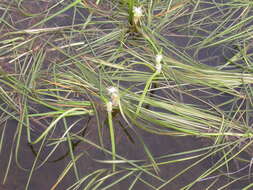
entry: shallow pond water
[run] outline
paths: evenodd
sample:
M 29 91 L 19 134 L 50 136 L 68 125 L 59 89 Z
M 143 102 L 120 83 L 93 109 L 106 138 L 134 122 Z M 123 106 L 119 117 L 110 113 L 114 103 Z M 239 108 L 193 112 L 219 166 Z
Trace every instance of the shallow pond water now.
M 107 16 L 116 16 L 109 13 L 110 8 L 117 9 L 108 3 L 99 16 L 95 14 L 91 16 L 91 20 L 100 24 L 85 26 L 84 22 L 89 19 L 90 14 L 89 10 L 83 9 L 69 9 L 44 23 L 47 28 L 54 28 L 54 31 L 47 35 L 42 33 L 40 37 L 35 39 L 31 46 L 19 49 L 15 55 L 23 55 L 19 52 L 31 53 L 28 50 L 32 49 L 32 54 L 42 47 L 50 50 L 45 54 L 45 58 L 41 67 L 43 71 L 49 68 L 56 69 L 52 65 L 61 65 L 64 71 L 64 66 L 71 64 L 67 61 L 75 58 L 71 55 L 85 51 L 89 52 L 89 57 L 93 52 L 93 56 L 107 53 L 103 47 L 96 47 L 95 51 L 89 47 L 93 39 L 86 39 L 86 35 L 81 32 L 77 35 L 74 35 L 76 29 L 71 26 L 80 24 L 87 31 L 91 30 L 91 37 L 109 33 L 113 31 L 114 27 L 124 28 L 118 26 L 118 22 L 107 23 Z M 7 123 L 1 123 L 1 133 L 4 130 L 3 144 L 0 156 L 0 179 L 2 183 L 4 181 L 9 162 L 10 168 L 5 183 L 0 185 L 0 190 L 22 190 L 26 188 L 26 183 L 29 177 L 29 171 L 32 167 L 40 146 L 29 146 L 27 142 L 27 131 L 22 132 L 17 161 L 15 151 L 11 151 L 18 144 L 12 143 L 17 130 L 17 122 L 10 119 Z M 201 49 L 190 49 L 182 50 L 182 47 L 189 46 L 203 40 L 187 36 L 191 31 L 186 31 L 178 30 L 176 23 L 181 24 L 185 21 L 185 17 L 164 28 L 161 33 L 175 48 L 179 52 L 181 51 L 187 54 L 186 59 L 190 56 L 197 58 L 200 64 L 205 64 L 217 68 L 220 64 L 225 62 L 234 55 L 234 46 L 218 46 Z M 151 134 L 141 129 L 136 129 L 138 133 L 142 138 L 154 157 L 156 157 L 188 151 L 211 145 L 212 141 L 207 141 L 202 138 L 198 138 L 189 136 L 182 137 L 166 136 Z M 71 159 L 68 153 L 68 145 L 63 143 L 50 158 L 49 161 L 36 170 L 33 174 L 28 189 L 45 190 L 53 187 L 61 173 L 67 166 Z M 48 15 L 34 16 L 32 14 L 45 11 L 59 1 L 46 1 L 34 2 L 28 1 L 23 1 L 21 8 L 32 15 L 27 15 L 21 12 L 15 11 L 11 12 L 11 22 L 14 23 L 16 31 L 29 29 L 38 23 L 41 17 L 46 18 L 65 7 L 65 3 L 60 3 L 51 11 L 47 12 Z M 105 155 L 103 151 L 97 149 L 86 143 L 79 143 L 74 149 L 74 154 L 85 153 L 78 161 L 76 166 L 81 176 L 85 176 L 99 169 L 110 169 L 112 164 L 101 163 L 96 160 L 110 160 L 109 156 Z M 116 136 L 117 154 L 129 160 L 139 160 L 148 158 L 141 145 L 134 137 L 134 144 L 117 122 Z M 199 163 L 181 176 L 162 188 L 162 190 L 177 190 L 197 179 L 200 175 L 211 167 L 220 157 L 220 155 L 214 155 Z M 155 187 L 159 187 L 167 180 L 172 178 L 186 168 L 198 161 L 198 158 L 178 163 L 172 163 L 160 166 L 158 176 L 165 180 L 162 182 L 147 174 L 142 174 L 141 178 Z M 87 130 L 82 136 L 86 137 L 93 142 L 99 144 L 97 125 L 97 121 L 95 117 L 90 120 L 85 115 L 81 121 L 76 130 L 87 125 Z M 216 189 L 230 182 L 228 178 L 220 176 L 212 179 L 196 183 L 189 189 L 196 190 L 206 189 L 213 183 L 211 189 Z M 8 51 L 1 51 L 0 65 L 5 72 L 14 73 L 17 69 L 23 71 L 24 69 L 9 63 L 16 58 L 9 56 Z M 71 170 L 63 179 L 59 184 L 56 189 L 65 190 L 76 181 L 75 173 Z M 206 107 L 190 95 L 178 93 L 175 98 L 186 104 L 191 104 Z M 129 189 L 129 184 L 133 182 L 138 173 L 109 188 L 110 190 Z M 209 97 L 208 100 L 211 104 L 219 105 L 233 98 L 231 95 L 223 94 L 221 96 Z M 240 180 L 229 187 L 228 190 L 238 190 L 253 182 L 252 178 L 245 180 Z M 143 181 L 139 180 L 133 187 L 134 190 L 150 190 L 155 189 L 148 186 Z M 44 130 L 39 123 L 34 120 L 32 122 L 33 129 L 37 130 L 33 137 L 35 137 Z M 246 166 L 235 161 L 231 165 L 231 173 L 240 170 Z M 196 84 L 191 87 L 198 89 L 190 94 L 205 99 L 207 92 L 199 91 Z M 110 148 L 110 136 L 108 130 L 104 130 L 104 143 L 105 147 Z M 64 130 L 64 122 L 57 124 L 54 134 L 62 134 Z M 42 152 L 40 158 L 43 160 L 52 149 L 49 145 Z M 119 174 L 105 182 L 104 186 L 108 185 L 120 178 L 121 174 Z M 132 55 L 125 55 L 114 61 L 118 63 L 125 61 Z M 233 105 L 233 102 L 220 107 L 224 111 L 229 111 Z M 31 106 L 31 110 L 36 107 L 38 112 L 46 112 L 44 106 L 40 109 L 36 104 Z M 22 38 L 31 39 L 35 34 L 28 34 L 23 31 Z M 170 91 L 158 90 L 154 95 L 162 96 Z M 63 50 L 55 51 L 56 47 L 68 47 L 70 47 L 63 54 Z M 127 86 L 131 86 L 133 82 L 124 81 L 120 84 Z M 118 41 L 114 43 L 109 42 L 108 46 L 119 46 Z M 76 118 L 71 118 L 66 122 L 70 125 L 74 122 Z M 102 7 L 97 6 L 91 1 L 93 8 L 102 10 Z M 19 62 L 21 65 L 28 62 L 26 57 Z M 8 31 L 3 26 L 2 37 L 0 39 L 5 39 L 4 32 Z M 240 171 L 243 173 L 251 172 L 248 167 Z M 218 26 L 209 26 L 204 30 L 212 30 Z M 101 123 L 106 120 L 105 116 L 101 113 Z M 130 41 L 128 45 L 134 47 L 134 40 Z M 141 71 L 150 70 L 145 67 L 140 66 Z M 51 120 L 45 120 L 44 125 L 50 124 Z M 78 189 L 83 189 L 88 185 L 85 183 Z M 139 36 L 130 36 L 129 39 L 135 38 L 139 40 Z M 217 12 L 219 9 L 209 9 L 208 12 L 212 11 Z M 166 53 L 173 54 L 168 49 L 164 48 Z M 92 30 L 96 31 L 98 29 L 102 31 L 92 34 Z M 183 156 L 176 156 L 172 159 L 183 158 Z M 1 9 L 0 15 L 4 15 L 5 11 Z M 143 85 L 136 87 L 136 90 L 143 88 Z M 125 14 L 120 14 L 119 18 L 124 18 Z M 215 172 L 211 176 L 219 175 L 219 172 Z M 83 97 L 74 97 L 78 100 L 82 100 Z M 46 71 L 41 77 L 47 77 Z M 51 97 L 43 96 L 43 98 L 54 99 Z M 46 89 L 46 86 L 42 86 L 41 89 Z M 216 93 L 213 89 L 209 92 Z M 20 166 L 24 168 L 29 170 L 20 169 Z M 5 124 L 9 127 L 4 129 Z M 63 29 L 61 27 L 70 26 Z M 84 45 L 79 48 L 79 44 Z M 127 125 L 123 120 L 123 125 Z M 193 156 L 193 152 L 188 155 Z M 225 172 L 227 168 L 222 168 Z M 235 174 L 239 176 L 240 172 Z M 6 0 L 5 4 L 9 4 Z M 85 63 L 89 64 L 89 60 Z M 151 169 L 154 174 L 156 173 Z

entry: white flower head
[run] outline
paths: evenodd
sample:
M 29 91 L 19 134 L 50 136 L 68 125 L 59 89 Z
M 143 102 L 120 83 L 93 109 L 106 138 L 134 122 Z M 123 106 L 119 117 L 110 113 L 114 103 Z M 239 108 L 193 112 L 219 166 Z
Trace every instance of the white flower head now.
M 108 94 L 110 95 L 114 94 L 118 94 L 118 89 L 115 87 L 111 86 L 107 88 Z
M 155 59 L 157 64 L 160 64 L 163 58 L 163 55 L 159 53 L 160 54 L 157 54 Z
M 112 86 L 107 88 L 108 93 L 110 96 L 111 102 L 113 106 L 118 106 L 119 104 L 119 98 L 120 100 L 119 96 L 119 92 L 117 88 Z
M 133 9 L 133 13 L 135 18 L 138 19 L 143 16 L 143 11 L 141 7 L 140 6 L 138 7 L 134 6 Z

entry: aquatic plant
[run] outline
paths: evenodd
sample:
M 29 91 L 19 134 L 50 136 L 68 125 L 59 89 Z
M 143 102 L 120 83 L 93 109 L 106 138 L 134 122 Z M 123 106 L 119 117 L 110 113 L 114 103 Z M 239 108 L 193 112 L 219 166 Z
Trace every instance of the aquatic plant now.
M 0 158 L 5 161 L 0 168 L 5 171 L 0 176 L 4 184 L 10 183 L 12 168 L 16 166 L 27 173 L 24 190 L 34 186 L 34 180 L 43 167 L 49 167 L 50 163 L 63 163 L 62 171 L 54 176 L 46 188 L 85 189 L 135 189 L 139 187 L 159 190 L 173 186 L 173 189 L 220 189 L 231 188 L 250 189 L 252 174 L 252 86 L 253 82 L 252 67 L 252 2 L 239 0 L 227 1 L 180 0 L 162 1 L 147 0 L 139 1 L 134 0 L 58 1 L 19 1 L 0 1 L 0 132 Z M 32 154 L 27 164 L 24 159 L 28 151 Z M 170 144 L 170 142 L 182 142 L 181 148 Z M 196 144 L 189 146 L 189 139 Z M 182 180 L 184 175 L 188 176 L 187 180 Z M 67 181 L 69 175 L 71 180 Z

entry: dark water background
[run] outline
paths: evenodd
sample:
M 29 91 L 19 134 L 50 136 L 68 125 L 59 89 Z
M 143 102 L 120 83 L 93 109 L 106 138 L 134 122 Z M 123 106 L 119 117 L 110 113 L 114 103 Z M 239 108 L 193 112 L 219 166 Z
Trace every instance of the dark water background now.
M 148 147 L 151 151 L 154 157 L 162 155 L 190 150 L 205 146 L 209 143 L 204 142 L 203 139 L 191 137 L 182 137 L 160 136 L 152 134 L 139 130 L 140 133 Z M 67 157 L 59 161 L 47 163 L 37 170 L 33 174 L 29 189 L 34 190 L 43 190 L 50 189 L 62 171 L 69 162 L 69 158 Z M 76 153 L 85 151 L 89 152 L 90 156 L 83 156 L 78 162 L 78 169 L 83 176 L 92 172 L 99 168 L 111 167 L 105 164 L 97 163 L 93 159 L 102 160 L 106 158 L 102 152 L 95 149 L 86 144 L 79 144 L 76 149 Z M 162 190 L 177 190 L 194 180 L 202 173 L 208 169 L 217 158 L 213 157 L 208 159 L 194 167 L 171 183 L 167 186 Z M 11 167 L 7 180 L 5 184 L 0 185 L 0 190 L 24 190 L 29 173 L 19 169 L 15 163 L 15 156 L 13 156 Z M 139 144 L 132 144 L 125 135 L 119 136 L 117 146 L 117 153 L 131 160 L 147 158 L 142 148 Z M 229 51 L 225 52 L 224 47 L 212 47 L 200 51 L 196 56 L 206 64 L 217 67 L 217 63 L 226 61 L 225 57 L 229 58 L 233 56 L 233 51 Z M 9 121 L 6 131 L 5 141 L 2 152 L 0 156 L 0 179 L 3 180 L 6 168 L 8 164 L 11 148 L 12 150 L 12 141 L 17 125 L 16 121 Z M 159 167 L 161 170 L 159 174 L 163 179 L 169 179 L 197 160 L 193 160 Z M 20 164 L 25 168 L 30 168 L 35 157 L 30 146 L 27 145 L 26 138 L 22 138 L 19 155 Z M 47 23 L 49 27 L 71 25 L 73 14 L 73 10 L 69 10 L 62 15 L 51 20 Z M 57 189 L 64 190 L 75 181 L 74 174 L 70 172 L 59 185 Z M 186 38 L 172 36 L 168 35 L 167 39 L 180 46 L 185 46 L 190 43 Z M 111 188 L 113 190 L 126 189 L 129 187 L 129 183 L 133 178 L 129 180 L 125 180 L 121 183 Z M 54 154 L 52 160 L 59 158 L 66 153 L 67 146 L 61 145 L 56 154 Z M 196 190 L 201 190 L 206 188 L 213 180 L 195 184 L 191 189 Z M 91 133 L 91 140 L 97 140 L 96 133 L 93 129 L 96 125 L 96 121 L 92 120 L 88 129 Z M 228 189 L 239 190 L 251 181 L 240 181 Z M 87 13 L 84 12 L 76 17 L 75 23 L 83 23 Z M 139 182 L 135 185 L 134 190 L 146 190 L 150 189 L 144 184 Z M 154 185 L 161 184 L 153 178 L 144 175 L 144 179 Z M 212 188 L 213 190 L 228 182 L 222 178 Z M 214 102 L 223 102 L 231 97 L 227 96 L 212 100 Z M 20 29 L 26 29 L 24 23 L 20 22 L 16 27 Z M 183 101 L 187 103 L 192 102 L 191 97 L 184 97 Z M 38 4 L 31 2 L 32 9 L 38 9 Z M 19 15 L 13 15 L 13 19 L 19 19 Z M 188 54 L 193 54 L 193 50 L 189 50 Z M 213 59 L 205 59 L 208 57 L 213 57 Z M 43 153 L 46 154 L 47 150 Z M 38 147 L 34 147 L 36 150 Z
M 179 137 L 161 136 L 139 131 L 148 147 L 154 156 L 158 156 L 190 150 L 205 146 L 205 142 L 200 139 L 192 137 Z M 69 160 L 68 156 L 64 159 L 56 162 L 47 163 L 37 170 L 33 174 L 29 189 L 43 190 L 51 188 L 64 168 L 67 166 Z M 105 159 L 106 157 L 102 152 L 95 149 L 86 144 L 80 144 L 76 149 L 75 153 L 87 151 L 89 152 L 89 156 L 84 156 L 79 160 L 77 165 L 78 169 L 83 176 L 92 172 L 100 168 L 109 168 L 110 166 L 96 162 L 91 159 Z M 197 165 L 168 185 L 162 189 L 164 190 L 176 190 L 191 182 L 211 166 L 217 158 L 213 157 L 206 160 Z M 24 190 L 30 172 L 25 172 L 18 168 L 14 160 L 13 160 L 6 184 L 0 186 L 2 190 Z M 122 156 L 131 160 L 140 159 L 145 159 L 146 157 L 142 147 L 140 145 L 131 143 L 123 134 L 117 141 L 117 153 Z M 16 126 L 16 122 L 8 122 L 8 130 L 3 151 L 0 157 L 1 168 L 0 179 L 2 180 L 4 176 L 4 172 L 8 163 L 13 136 Z M 169 179 L 196 161 L 197 159 L 189 161 L 185 161 L 181 163 L 174 163 L 159 167 L 160 171 L 159 176 L 165 179 Z M 21 149 L 19 155 L 21 165 L 26 168 L 30 168 L 35 157 L 27 143 L 24 137 L 21 142 Z M 59 185 L 57 189 L 65 189 L 75 181 L 74 173 L 70 172 Z M 130 183 L 133 179 L 132 176 L 129 180 L 125 180 L 117 185 L 109 189 L 113 190 L 124 189 L 128 189 Z M 190 189 L 196 190 L 205 189 L 213 180 L 209 180 L 205 182 L 198 183 Z M 49 159 L 53 160 L 56 159 L 65 154 L 67 147 L 61 146 L 55 154 Z M 247 180 L 236 183 L 228 189 L 235 190 L 240 189 L 250 182 Z M 150 184 L 155 185 L 162 184 L 159 181 L 146 175 L 142 175 Z M 230 182 L 226 179 L 220 178 L 219 182 L 214 185 L 212 189 L 218 189 L 221 185 Z M 145 184 L 138 182 L 134 187 L 135 190 L 149 189 Z M 248 172 L 247 169 L 242 172 Z M 179 156 L 175 158 L 180 158 Z

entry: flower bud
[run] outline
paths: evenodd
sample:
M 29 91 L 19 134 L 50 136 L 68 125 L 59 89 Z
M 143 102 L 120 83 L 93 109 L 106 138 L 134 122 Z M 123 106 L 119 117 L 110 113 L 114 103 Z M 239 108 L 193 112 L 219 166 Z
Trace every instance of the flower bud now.
M 140 20 L 140 19 L 143 15 L 143 11 L 141 7 L 135 7 L 134 5 L 133 10 L 133 20 L 135 25 L 137 25 Z
M 112 112 L 113 108 L 113 105 L 111 101 L 110 101 L 106 104 L 107 112 Z

